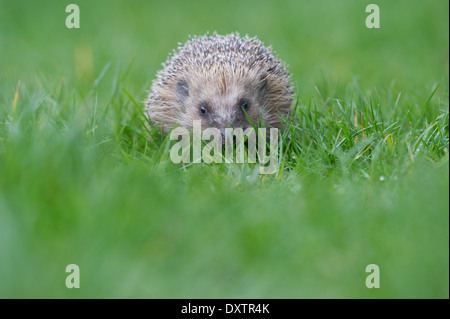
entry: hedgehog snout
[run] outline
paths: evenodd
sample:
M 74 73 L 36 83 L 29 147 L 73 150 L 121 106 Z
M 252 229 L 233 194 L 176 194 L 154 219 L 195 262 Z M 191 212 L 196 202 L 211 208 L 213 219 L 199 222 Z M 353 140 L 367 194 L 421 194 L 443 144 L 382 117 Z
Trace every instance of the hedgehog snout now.
M 222 145 L 225 145 L 226 142 L 226 138 L 225 129 L 220 129 L 221 134 L 222 138 Z M 236 135 L 233 134 L 233 144 L 236 144 Z
M 222 145 L 225 145 L 226 138 L 225 131 L 224 129 L 221 130 L 222 140 Z

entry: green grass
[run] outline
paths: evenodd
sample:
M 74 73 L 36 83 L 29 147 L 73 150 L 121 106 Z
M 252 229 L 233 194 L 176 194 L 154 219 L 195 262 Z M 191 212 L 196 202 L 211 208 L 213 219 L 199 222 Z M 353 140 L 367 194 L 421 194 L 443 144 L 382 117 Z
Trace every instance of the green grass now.
M 215 3 L 120 1 L 77 1 L 81 10 L 81 29 L 69 30 L 64 27 L 66 1 L 0 1 L 0 298 L 57 298 L 103 297 L 182 298 L 449 298 L 449 168 L 448 1 L 377 1 L 381 11 L 381 30 L 365 29 L 365 3 L 358 1 L 258 1 Z M 142 113 L 143 103 L 152 80 L 169 52 L 189 34 L 202 34 L 208 31 L 257 35 L 287 62 L 296 87 L 297 109 L 282 137 L 282 160 L 278 174 L 261 176 L 256 165 L 197 164 L 184 167 L 170 162 L 167 137 L 157 135 L 151 143 Z M 66 265 L 74 263 L 81 267 L 81 289 L 65 288 Z M 381 267 L 381 289 L 367 289 L 365 267 L 373 263 Z

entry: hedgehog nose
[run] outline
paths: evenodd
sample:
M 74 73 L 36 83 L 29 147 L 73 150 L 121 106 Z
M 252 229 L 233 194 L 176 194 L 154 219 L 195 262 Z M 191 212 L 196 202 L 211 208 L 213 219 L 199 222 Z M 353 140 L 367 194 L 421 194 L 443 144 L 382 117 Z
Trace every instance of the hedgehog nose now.
M 222 144 L 225 145 L 226 141 L 226 137 L 225 130 L 223 129 L 219 130 L 221 131 L 222 140 Z M 236 137 L 233 133 L 233 143 L 236 143 Z
M 225 140 L 226 142 L 225 136 L 225 132 L 222 128 L 221 130 L 222 142 L 223 145 L 225 145 Z

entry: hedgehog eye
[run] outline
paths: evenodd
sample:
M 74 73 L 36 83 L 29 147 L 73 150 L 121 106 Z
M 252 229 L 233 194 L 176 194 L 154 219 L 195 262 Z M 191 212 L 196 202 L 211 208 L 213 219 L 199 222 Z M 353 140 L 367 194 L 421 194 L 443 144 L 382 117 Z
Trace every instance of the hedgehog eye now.
M 240 104 L 241 104 L 241 108 L 246 111 L 247 111 L 249 107 L 249 103 L 245 100 L 242 100 Z
M 202 105 L 200 108 L 200 112 L 202 115 L 206 115 L 208 113 L 208 109 L 206 105 Z

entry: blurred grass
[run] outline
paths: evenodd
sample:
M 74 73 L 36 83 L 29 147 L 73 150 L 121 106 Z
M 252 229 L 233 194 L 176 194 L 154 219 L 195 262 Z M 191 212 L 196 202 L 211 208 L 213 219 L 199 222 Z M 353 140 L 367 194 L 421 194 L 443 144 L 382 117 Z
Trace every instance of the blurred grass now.
M 77 1 L 81 11 L 81 28 L 75 31 L 64 28 L 66 1 L 0 1 L 0 297 L 127 297 L 174 298 L 308 298 L 312 297 L 353 298 L 448 298 L 449 257 L 448 108 L 448 1 L 377 1 L 381 11 L 381 30 L 368 30 L 365 25 L 365 1 L 247 1 L 211 2 Z M 140 112 L 131 99 L 141 107 L 155 74 L 177 42 L 184 42 L 188 35 L 215 31 L 257 35 L 287 62 L 298 93 L 298 109 L 285 143 L 283 168 L 277 176 L 257 176 L 255 167 L 234 165 L 194 165 L 185 170 L 169 162 L 164 147 L 149 143 Z M 81 290 L 70 290 L 65 287 L 65 266 L 74 262 L 81 267 Z M 374 262 L 381 268 L 381 289 L 365 288 L 365 266 Z

